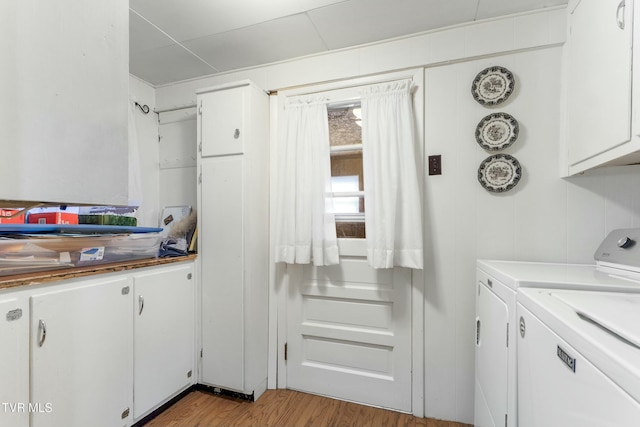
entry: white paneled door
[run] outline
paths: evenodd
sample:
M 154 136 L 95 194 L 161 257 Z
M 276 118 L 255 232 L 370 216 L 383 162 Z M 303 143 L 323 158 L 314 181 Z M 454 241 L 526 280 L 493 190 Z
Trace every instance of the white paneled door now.
M 289 266 L 290 288 L 287 299 L 287 388 L 407 412 L 412 411 L 412 357 L 411 270 L 400 268 L 375 270 L 362 258 L 342 258 L 340 265 L 327 267 Z

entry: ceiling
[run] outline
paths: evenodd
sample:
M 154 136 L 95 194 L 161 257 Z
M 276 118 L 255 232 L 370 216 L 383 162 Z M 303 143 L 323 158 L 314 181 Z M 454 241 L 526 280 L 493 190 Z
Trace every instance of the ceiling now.
M 406 35 L 462 23 L 548 7 L 567 4 L 567 0 L 130 0 L 130 73 L 155 86 L 305 56 Z

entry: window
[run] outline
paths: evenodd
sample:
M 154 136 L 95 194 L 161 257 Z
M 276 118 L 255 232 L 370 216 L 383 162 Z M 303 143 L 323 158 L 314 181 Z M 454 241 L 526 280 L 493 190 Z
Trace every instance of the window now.
M 337 238 L 365 238 L 364 209 L 364 189 L 362 151 L 362 135 L 360 123 L 360 104 L 358 100 L 349 102 L 333 103 L 328 105 L 328 118 L 331 153 L 331 167 L 333 204 L 336 221 Z

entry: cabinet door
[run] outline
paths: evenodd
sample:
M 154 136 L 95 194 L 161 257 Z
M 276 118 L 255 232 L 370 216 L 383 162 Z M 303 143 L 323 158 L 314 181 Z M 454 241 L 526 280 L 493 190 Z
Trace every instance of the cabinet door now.
M 621 0 L 583 0 L 569 2 L 569 30 L 566 47 L 568 55 L 567 90 L 567 136 L 569 168 L 571 173 L 579 172 L 579 169 L 571 171 L 572 166 L 605 152 L 630 140 L 631 136 L 631 84 L 632 62 L 632 29 L 633 25 L 631 16 L 632 0 L 626 0 L 626 7 L 621 8 L 618 15 L 615 15 Z
M 135 296 L 134 311 L 134 419 L 138 419 L 188 386 L 193 383 L 194 339 L 194 291 L 193 264 L 183 266 L 158 268 L 146 273 L 136 274 L 134 278 Z
M 28 349 L 29 341 L 29 314 L 27 301 L 14 298 L 0 296 L 0 337 L 2 337 L 2 351 L 0 351 L 0 404 L 0 427 L 27 427 L 29 423 L 29 411 L 28 407 L 29 397 L 29 353 Z
M 133 343 L 131 279 L 122 277 L 89 281 L 78 286 L 31 296 L 31 402 L 43 409 L 32 412 L 31 427 L 56 426 L 123 426 L 132 424 L 131 408 L 133 401 Z
M 245 129 L 244 114 L 246 90 L 244 86 L 220 91 L 213 92 L 203 95 L 201 101 L 201 129 L 202 157 L 235 154 L 239 154 L 244 152 Z
M 202 163 L 201 207 L 201 252 L 199 256 L 202 263 L 202 336 L 203 346 L 202 377 L 204 383 L 240 391 L 244 390 L 244 352 L 243 303 L 244 283 L 243 260 L 244 249 L 243 228 L 243 156 L 229 156 L 225 157 L 205 159 Z
M 492 420 L 496 420 L 496 425 L 500 425 L 508 411 L 507 405 L 508 399 L 508 308 L 506 303 L 487 287 L 484 283 L 479 282 L 477 300 L 476 341 L 476 391 L 482 392 L 476 399 L 476 418 L 475 423 L 478 427 L 493 426 Z

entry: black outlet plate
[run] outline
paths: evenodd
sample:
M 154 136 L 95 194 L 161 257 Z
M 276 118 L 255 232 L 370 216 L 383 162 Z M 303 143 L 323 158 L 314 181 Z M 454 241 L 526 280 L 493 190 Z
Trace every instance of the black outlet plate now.
M 428 157 L 428 174 L 431 175 L 440 175 L 442 174 L 441 163 L 441 155 L 432 155 Z

